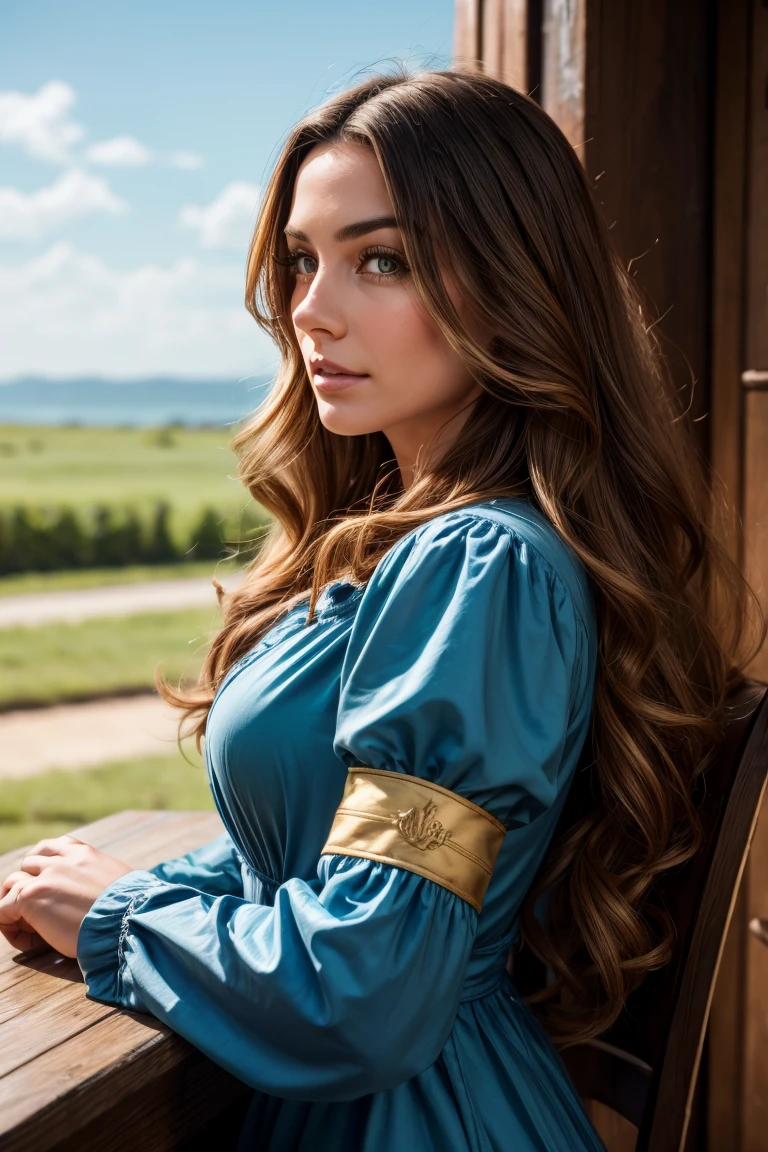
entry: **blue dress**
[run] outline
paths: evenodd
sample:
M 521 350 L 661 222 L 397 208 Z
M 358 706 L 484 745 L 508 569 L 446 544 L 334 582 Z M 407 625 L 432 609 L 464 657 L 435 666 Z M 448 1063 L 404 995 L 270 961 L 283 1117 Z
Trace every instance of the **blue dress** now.
M 517 913 L 551 839 L 589 726 L 596 656 L 596 626 L 585 572 L 545 519 L 524 500 L 498 498 L 435 517 L 396 541 L 363 587 L 339 580 L 324 587 L 310 626 L 306 599 L 288 611 L 227 674 L 212 705 L 205 738 L 210 786 L 227 832 L 183 857 L 121 876 L 101 893 L 80 926 L 77 952 L 89 999 L 153 1014 L 255 1090 L 237 1149 L 373 1152 L 597 1152 L 604 1149 L 551 1043 L 504 971 L 518 928 Z M 468 799 L 502 821 L 507 829 L 481 910 L 440 884 L 406 868 L 345 854 L 321 854 L 345 785 L 347 769 L 355 764 L 420 777 Z

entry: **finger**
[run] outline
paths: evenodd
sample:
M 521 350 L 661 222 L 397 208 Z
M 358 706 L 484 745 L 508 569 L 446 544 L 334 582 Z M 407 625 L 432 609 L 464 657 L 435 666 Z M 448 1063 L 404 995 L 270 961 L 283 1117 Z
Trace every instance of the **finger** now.
M 0 889 L 0 899 L 4 898 L 13 887 L 17 883 L 24 880 L 29 874 L 23 871 L 19 870 L 9 874 L 5 879 Z
M 42 946 L 49 947 L 24 914 L 25 905 L 19 900 L 26 884 L 23 879 L 13 885 L 10 891 L 0 902 L 0 931 L 6 940 L 21 951 L 30 951 L 38 949 Z
M 51 946 L 23 920 L 12 926 L 0 926 L 0 934 L 14 947 L 23 952 L 36 952 L 48 950 Z
M 17 881 L 0 901 L 0 926 L 13 926 L 18 924 L 23 918 L 23 912 L 18 899 L 23 891 L 24 885 L 24 881 Z
M 52 866 L 58 857 L 51 855 L 36 855 L 28 854 L 22 859 L 20 867 L 22 874 L 33 875 L 39 875 L 41 871 Z
M 83 844 L 84 842 L 70 834 L 65 834 L 60 837 L 41 840 L 38 844 L 32 847 L 26 855 L 60 855 L 75 844 Z

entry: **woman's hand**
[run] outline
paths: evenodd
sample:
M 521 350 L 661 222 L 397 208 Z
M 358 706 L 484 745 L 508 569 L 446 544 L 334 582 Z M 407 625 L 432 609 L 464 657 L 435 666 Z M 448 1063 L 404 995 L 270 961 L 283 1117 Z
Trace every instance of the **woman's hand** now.
M 0 933 L 20 951 L 28 951 L 45 942 L 65 956 L 76 958 L 79 929 L 83 919 L 103 890 L 121 876 L 133 870 L 131 866 L 70 835 L 40 841 L 22 858 L 20 870 L 8 874 L 0 889 Z

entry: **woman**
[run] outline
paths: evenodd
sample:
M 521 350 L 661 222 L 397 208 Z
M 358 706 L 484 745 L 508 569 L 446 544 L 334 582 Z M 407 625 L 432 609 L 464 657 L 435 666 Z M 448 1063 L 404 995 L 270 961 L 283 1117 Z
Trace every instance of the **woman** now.
M 235 439 L 245 485 L 275 516 L 275 527 L 240 590 L 230 596 L 196 694 L 162 690 L 194 719 L 226 833 L 197 851 L 147 870 L 135 869 L 68 836 L 40 843 L 5 881 L 0 916 L 5 936 L 22 948 L 39 936 L 80 963 L 91 999 L 154 1014 L 256 1090 L 239 1148 L 593 1151 L 602 1147 L 546 1033 L 562 1044 L 598 1034 L 615 1020 L 629 991 L 669 954 L 671 935 L 652 903 L 653 880 L 698 848 L 691 782 L 722 725 L 724 696 L 740 675 L 748 593 L 709 535 L 697 484 L 697 463 L 669 394 L 649 327 L 594 204 L 579 161 L 557 127 L 534 102 L 487 76 L 438 71 L 374 77 L 314 110 L 292 131 L 267 189 L 248 258 L 247 307 L 279 345 L 283 363 L 271 396 Z M 536 1018 L 504 970 L 520 926 L 554 974 Z

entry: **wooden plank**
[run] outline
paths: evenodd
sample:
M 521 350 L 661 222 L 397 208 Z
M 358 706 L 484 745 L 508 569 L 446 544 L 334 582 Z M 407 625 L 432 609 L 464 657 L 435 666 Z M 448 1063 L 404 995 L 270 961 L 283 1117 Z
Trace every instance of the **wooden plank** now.
M 99 1025 L 81 1032 L 64 1047 L 50 1049 L 31 1064 L 21 1067 L 0 1081 L 0 1129 L 3 1152 L 19 1152 L 22 1148 L 43 1152 L 105 1112 L 122 1098 L 128 1096 L 184 1059 L 190 1046 L 150 1016 L 145 1024 L 137 1014 L 111 1009 Z
M 745 1018 L 745 973 L 747 934 L 747 876 L 745 872 L 726 939 L 714 992 L 709 1027 L 707 1118 L 708 1147 L 712 1149 L 729 1149 L 739 1152 L 741 1145 L 744 1028 Z
M 747 230 L 746 370 L 768 371 L 768 4 L 763 0 L 752 0 L 752 54 L 751 69 L 748 214 Z
M 743 507 L 744 410 L 742 389 L 745 235 L 745 193 L 747 164 L 748 54 L 751 0 L 720 0 L 717 7 L 714 170 L 713 175 L 713 262 L 710 457 L 713 526 L 735 564 L 743 565 L 742 511 Z M 710 1149 L 741 1149 L 742 1105 L 744 1089 L 744 1061 L 749 869 L 748 863 L 727 936 L 711 1009 L 707 1062 L 707 1138 Z M 758 843 L 762 835 L 762 820 L 755 835 Z
M 530 27 L 537 15 L 537 5 L 527 0 L 503 0 L 503 30 L 500 78 L 506 83 L 529 94 L 540 81 L 540 61 L 531 58 L 540 53 L 540 44 L 536 45 L 536 39 L 540 40 L 541 30 Z M 539 25 L 541 20 L 541 15 L 538 11 Z
M 16 972 L 6 972 L 0 986 L 0 1025 L 13 1019 L 44 1003 L 47 998 L 62 992 L 62 976 L 53 972 L 34 972 L 17 967 Z M 67 972 L 67 979 L 70 975 L 74 983 L 82 983 L 82 976 L 76 962 L 70 960 Z M 9 1053 L 0 1052 L 0 1067 Z M 49 950 L 47 956 L 59 956 Z M 3 1031 L 4 1040 L 10 1035 Z M 28 1058 L 25 1051 L 24 1059 Z M 77 970 L 76 976 L 73 968 Z
M 718 7 L 714 177 L 711 416 L 710 421 L 710 460 L 713 477 L 713 526 L 736 564 L 742 561 L 741 509 L 742 502 L 743 412 L 741 383 L 743 344 L 745 234 L 745 193 L 747 162 L 748 68 L 748 35 L 750 24 L 750 0 L 721 0 Z M 716 1096 L 721 1088 L 716 1081 L 712 1088 Z
M 484 73 L 503 80 L 504 44 L 504 0 L 482 0 L 481 41 L 481 54 Z
M 82 980 L 79 985 L 76 981 L 66 981 L 53 993 L 41 996 L 39 1000 L 9 1017 L 2 1025 L 0 1055 L 0 1086 L 3 1077 L 23 1066 L 30 1064 L 38 1056 L 54 1048 L 62 1048 L 67 1040 L 89 1028 L 110 1013 L 110 1007 L 85 998 Z
M 746 261 L 747 288 L 745 306 L 745 383 L 754 384 L 745 391 L 745 416 L 746 424 L 744 492 L 745 571 L 759 594 L 764 608 L 768 612 L 768 393 L 764 386 L 768 366 L 768 7 L 762 0 L 752 1 L 749 165 Z M 768 947 L 749 934 L 746 945 L 744 1079 L 742 1102 L 742 1152 L 758 1152 L 764 1148 L 768 1117 Z M 763 814 L 748 873 L 748 918 L 768 915 L 768 813 Z M 754 661 L 758 675 L 768 676 L 768 647 Z
M 691 403 L 691 419 L 697 421 L 709 412 L 711 281 L 711 207 L 714 28 L 711 7 L 696 0 L 637 0 L 629 5 L 585 0 L 588 5 L 585 39 L 585 123 L 573 133 L 586 141 L 583 158 L 590 177 L 599 178 L 599 202 L 621 258 L 631 269 L 646 298 L 649 322 L 659 320 L 655 330 L 660 333 L 682 404 Z M 708 420 L 691 424 L 703 452 L 708 453 Z M 545 45 L 545 61 L 549 60 L 554 48 Z M 696 382 L 691 400 L 691 376 Z
M 167 852 L 179 855 L 189 850 L 184 844 L 195 842 L 199 846 L 221 834 L 225 829 L 218 813 L 209 811 L 179 812 L 168 811 L 148 812 L 129 810 L 105 818 L 87 826 L 72 830 L 72 834 L 136 867 L 151 867 L 165 859 L 175 858 Z M 4 875 L 18 868 L 22 858 L 32 846 L 28 845 L 0 856 L 0 874 Z
M 747 578 L 759 596 L 764 611 L 768 614 L 768 391 L 752 389 L 745 392 L 744 506 L 744 568 Z M 768 680 L 768 644 L 750 667 L 750 674 L 761 680 Z
M 481 61 L 481 0 L 455 0 L 454 15 L 453 67 L 458 70 L 482 70 Z
M 557 123 L 584 162 L 585 156 L 586 91 L 585 87 L 587 19 L 587 0 L 543 0 L 542 84 L 542 106 Z
M 234 1080 L 149 1014 L 128 1013 L 86 998 L 78 962 L 51 951 L 32 958 L 15 951 L 4 941 L 0 958 L 0 1140 L 4 1152 L 16 1152 L 23 1148 L 39 1152 L 69 1138 L 136 1092 L 142 1084 L 149 1084 L 192 1057 L 213 1069 L 210 1099 L 203 1091 L 193 1107 L 194 1117 L 213 1117 L 228 1098 L 222 1086 Z M 182 854 L 210 841 L 224 829 L 217 813 L 135 812 L 116 814 L 77 831 L 85 840 L 117 854 L 135 867 L 146 867 Z M 6 873 L 17 866 L 23 851 L 1 856 L 0 865 Z M 142 1149 L 174 1146 L 142 1142 Z M 132 1140 L 130 1129 L 116 1129 Z M 243 1090 L 238 1082 L 232 1099 Z M 213 1090 L 218 1083 L 219 1099 Z
M 742 976 L 745 1002 L 743 1051 L 741 1061 L 743 1072 L 740 1152 L 763 1152 L 768 1121 L 768 948 L 747 932 L 748 921 L 755 916 L 768 917 L 768 812 L 764 811 L 761 816 L 747 872 L 745 943 L 745 962 Z M 768 391 L 750 390 L 746 395 L 745 501 L 744 505 L 745 559 L 746 574 L 760 596 L 764 609 L 768 612 L 768 425 Z M 765 647 L 754 663 L 755 673 L 763 679 L 768 678 L 768 651 Z
M 742 1103 L 744 1111 L 741 1152 L 764 1152 L 768 1127 L 768 947 L 747 930 L 745 938 L 746 946 L 746 958 L 744 986 L 745 1014 L 744 1069 Z M 747 875 L 747 896 L 748 922 L 753 916 L 768 917 L 768 804 L 762 811 L 751 853 Z
M 153 1078 L 120 1102 L 119 1107 L 108 1108 L 72 1137 L 56 1144 L 54 1152 L 136 1152 L 179 1152 L 192 1137 L 192 1148 L 197 1152 L 202 1148 L 233 1149 L 252 1098 L 252 1091 L 192 1049 L 186 1059 L 164 1073 Z M 204 1127 L 213 1115 L 216 1119 L 205 1139 Z M 39 1152 L 39 1144 L 28 1145 L 29 1152 Z

